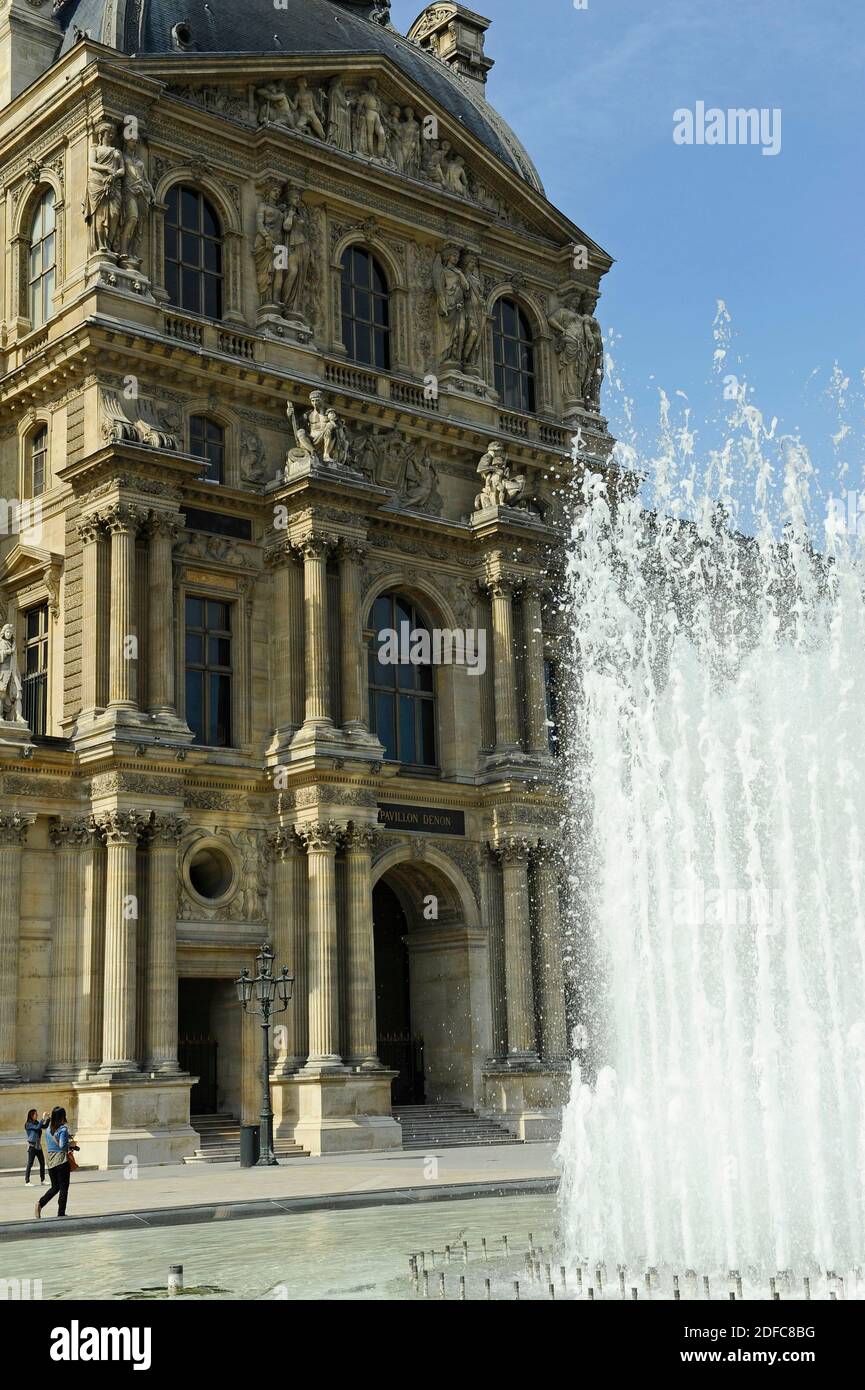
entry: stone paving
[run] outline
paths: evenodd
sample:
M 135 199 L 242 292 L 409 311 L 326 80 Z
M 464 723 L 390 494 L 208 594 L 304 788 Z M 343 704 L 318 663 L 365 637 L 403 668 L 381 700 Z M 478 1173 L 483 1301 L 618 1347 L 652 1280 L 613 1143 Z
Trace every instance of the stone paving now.
M 43 1190 L 37 1181 L 25 1188 L 22 1175 L 0 1175 L 0 1239 L 16 1238 L 54 1226 L 54 1233 L 120 1224 L 159 1224 L 211 1221 L 223 1216 L 268 1214 L 268 1210 L 309 1209 L 313 1206 L 375 1204 L 368 1199 L 379 1192 L 384 1200 L 425 1201 L 449 1191 L 454 1196 L 485 1188 L 511 1192 L 548 1189 L 556 1179 L 552 1143 L 440 1150 L 428 1156 L 421 1152 L 350 1155 L 288 1160 L 271 1169 L 242 1169 L 236 1164 L 139 1168 L 135 1177 L 118 1170 L 74 1174 L 66 1221 L 58 1222 L 51 1204 L 38 1224 L 34 1219 L 34 1205 Z

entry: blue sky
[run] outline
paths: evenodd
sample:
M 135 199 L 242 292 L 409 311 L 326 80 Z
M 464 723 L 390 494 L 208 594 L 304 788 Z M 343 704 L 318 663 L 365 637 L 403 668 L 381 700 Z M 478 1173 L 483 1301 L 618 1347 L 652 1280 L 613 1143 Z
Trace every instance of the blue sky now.
M 576 10 L 570 0 L 479 0 L 469 6 L 493 19 L 486 50 L 496 60 L 487 94 L 524 141 L 540 170 L 549 197 L 615 257 L 598 312 L 626 393 L 634 398 L 639 432 L 653 433 L 659 387 L 687 395 L 702 440 L 712 433 L 701 425 L 723 411 L 720 381 L 712 372 L 712 326 L 718 300 L 724 300 L 732 320 L 734 370 L 754 387 L 753 402 L 785 432 L 799 434 L 826 479 L 834 470 L 838 409 L 828 390 L 835 363 L 850 380 L 848 412 L 853 429 L 841 448 L 857 478 L 861 476 L 865 337 L 865 4 L 860 0 L 588 0 L 588 9 Z M 782 109 L 782 151 L 773 158 L 750 146 L 680 146 L 673 143 L 673 112 L 702 101 L 708 106 Z M 613 430 L 626 435 L 620 390 L 605 389 L 604 403 Z M 418 0 L 393 0 L 393 21 L 404 32 L 422 7 Z

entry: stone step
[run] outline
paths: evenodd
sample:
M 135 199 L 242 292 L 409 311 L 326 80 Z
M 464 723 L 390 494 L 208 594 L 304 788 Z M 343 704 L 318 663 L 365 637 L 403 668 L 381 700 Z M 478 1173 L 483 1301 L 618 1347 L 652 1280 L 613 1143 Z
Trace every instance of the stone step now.
M 394 1107 L 393 1116 L 402 1126 L 403 1148 L 407 1150 L 422 1150 L 457 1147 L 486 1147 L 522 1143 L 492 1117 L 479 1115 L 464 1107 L 431 1104 Z

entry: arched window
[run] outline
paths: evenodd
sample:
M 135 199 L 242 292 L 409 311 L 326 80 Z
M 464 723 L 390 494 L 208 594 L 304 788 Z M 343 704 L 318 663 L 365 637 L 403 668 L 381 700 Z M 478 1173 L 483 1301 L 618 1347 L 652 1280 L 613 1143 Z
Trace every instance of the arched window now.
M 175 185 L 168 191 L 165 221 L 165 286 L 171 303 L 179 308 L 214 319 L 222 318 L 223 290 L 223 254 L 221 226 L 213 206 L 201 192 L 189 186 Z
M 425 620 L 412 601 L 399 594 L 386 594 L 377 599 L 371 611 L 369 623 L 372 635 L 369 653 L 369 705 L 370 727 L 384 746 L 387 759 L 412 766 L 431 768 L 437 765 L 435 695 L 430 632 Z
M 190 416 L 190 438 L 189 449 L 190 453 L 205 460 L 205 466 L 202 473 L 202 480 L 218 484 L 224 482 L 225 431 L 218 423 L 203 415 Z
M 48 425 L 41 425 L 30 435 L 26 445 L 27 452 L 26 465 L 26 492 L 29 497 L 34 498 L 41 496 L 45 490 L 47 473 L 48 445 Z
M 532 330 L 526 315 L 514 301 L 502 297 L 495 305 L 493 320 L 495 387 L 504 406 L 517 411 L 535 412 L 536 407 L 534 346 Z
M 380 265 L 370 252 L 359 246 L 347 248 L 342 260 L 341 298 L 343 342 L 350 360 L 384 370 L 390 370 L 390 311 L 387 281 Z
M 28 274 L 29 290 L 28 309 L 31 328 L 41 327 L 52 315 L 56 273 L 56 232 L 54 191 L 47 188 L 41 195 L 31 223 Z

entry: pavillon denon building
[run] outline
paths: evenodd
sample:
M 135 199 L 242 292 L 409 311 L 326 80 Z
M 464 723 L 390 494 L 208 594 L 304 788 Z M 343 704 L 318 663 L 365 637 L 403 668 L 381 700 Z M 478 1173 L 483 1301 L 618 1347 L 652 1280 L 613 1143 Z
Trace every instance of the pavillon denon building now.
M 568 1028 L 562 956 L 555 703 L 564 520 L 563 483 L 576 467 L 603 468 L 611 444 L 598 408 L 603 355 L 593 306 L 611 258 L 547 200 L 531 159 L 487 100 L 486 19 L 457 3 L 430 4 L 403 36 L 382 4 L 319 0 L 4 0 L 0 8 L 0 212 L 3 222 L 0 460 L 4 512 L 0 554 L 0 1166 L 21 1165 L 25 1110 L 65 1104 L 88 1163 L 172 1162 L 195 1154 L 214 1127 L 257 1118 L 261 1029 L 240 1007 L 234 982 L 266 942 L 295 978 L 293 1001 L 278 1021 L 271 1071 L 276 1138 L 313 1154 L 398 1147 L 414 1105 L 460 1108 L 526 1139 L 553 1134 L 567 1079 Z

